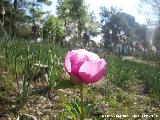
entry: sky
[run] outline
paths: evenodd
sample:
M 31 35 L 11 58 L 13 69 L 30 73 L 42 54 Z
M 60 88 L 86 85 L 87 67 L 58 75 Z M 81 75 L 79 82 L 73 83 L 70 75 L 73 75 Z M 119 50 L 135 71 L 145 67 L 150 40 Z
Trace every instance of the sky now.
M 100 7 L 102 6 L 106 6 L 104 7 L 110 8 L 111 6 L 115 7 L 119 9 L 122 9 L 122 11 L 127 13 L 130 14 L 135 17 L 136 21 L 140 23 L 141 24 L 145 24 L 145 19 L 146 21 L 147 16 L 144 15 L 138 11 L 138 8 L 139 0 L 85 0 L 86 4 L 90 5 L 89 6 L 89 11 L 94 11 L 94 12 L 96 15 L 98 20 L 100 20 L 99 11 L 100 13 Z M 49 7 L 44 7 L 45 10 L 50 10 L 52 14 L 56 15 L 56 10 L 57 0 L 50 0 L 52 1 L 52 5 Z

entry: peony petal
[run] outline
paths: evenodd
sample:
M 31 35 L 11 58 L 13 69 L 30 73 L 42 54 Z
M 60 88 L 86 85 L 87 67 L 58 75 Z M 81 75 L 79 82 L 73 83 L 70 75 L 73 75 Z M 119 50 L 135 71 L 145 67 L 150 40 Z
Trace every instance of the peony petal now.
M 68 52 L 65 58 L 64 65 L 66 72 L 70 73 L 71 71 L 71 67 L 70 56 L 70 52 Z
M 72 65 L 78 62 L 85 61 L 89 60 L 88 56 L 83 54 L 77 53 L 73 54 L 70 58 L 71 65 Z
M 65 65 L 65 69 L 69 74 L 72 79 L 72 76 L 76 76 L 78 81 L 82 81 L 80 82 L 87 84 L 94 83 L 98 81 L 102 78 L 105 73 L 105 66 L 106 64 L 104 59 L 100 59 L 98 55 L 94 53 L 88 51 L 84 49 L 79 49 L 77 50 L 73 50 L 67 53 L 67 54 L 65 58 L 64 65 Z
M 105 72 L 105 66 L 106 64 L 104 59 L 99 59 L 101 60 L 93 61 L 85 61 L 82 65 L 79 70 L 79 77 L 81 78 L 82 82 L 86 83 L 84 84 L 94 83 L 98 81 L 104 76 Z
M 83 49 L 79 49 L 77 50 L 72 50 L 71 52 L 77 53 L 80 54 L 87 55 L 89 58 L 89 60 L 96 60 L 100 59 L 98 55 L 92 52 L 88 52 L 87 50 Z
M 87 55 L 89 58 L 89 60 L 99 60 L 100 59 L 98 55 L 92 52 L 88 52 Z
M 81 62 L 74 63 L 71 68 L 71 73 L 74 75 L 78 76 L 79 72 L 79 70 L 81 66 L 84 62 L 85 61 L 81 61 Z
M 71 73 L 72 70 L 71 69 L 72 65 L 76 62 L 83 61 L 89 58 L 87 56 L 83 54 L 78 54 L 80 53 L 84 53 L 89 52 L 84 49 L 79 49 L 77 50 L 73 50 L 67 53 L 66 57 L 65 58 L 64 64 L 65 70 L 69 73 Z

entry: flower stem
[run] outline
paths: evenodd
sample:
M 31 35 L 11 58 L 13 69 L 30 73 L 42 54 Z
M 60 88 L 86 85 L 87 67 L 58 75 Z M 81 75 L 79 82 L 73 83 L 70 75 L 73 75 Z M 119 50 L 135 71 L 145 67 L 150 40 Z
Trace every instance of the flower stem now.
M 80 87 L 80 92 L 81 104 L 81 111 L 80 120 L 84 120 L 84 109 L 83 96 L 83 84 L 81 84 Z

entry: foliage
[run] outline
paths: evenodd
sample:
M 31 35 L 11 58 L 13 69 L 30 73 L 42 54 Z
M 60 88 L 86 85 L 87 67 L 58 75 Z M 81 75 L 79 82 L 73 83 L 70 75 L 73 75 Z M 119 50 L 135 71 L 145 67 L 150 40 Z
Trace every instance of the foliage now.
M 5 34 L 9 35 L 12 40 L 15 37 L 24 37 L 28 38 L 25 36 L 31 35 L 27 33 L 29 33 L 33 32 L 34 39 L 36 37 L 37 37 L 36 31 L 37 33 L 38 29 L 37 26 L 38 27 L 41 22 L 42 25 L 43 20 L 42 18 L 44 14 L 44 13 L 41 8 L 42 6 L 42 4 L 49 5 L 51 4 L 51 1 L 47 0 L 25 0 L 27 1 L 21 0 L 14 0 L 13 2 L 11 1 L 6 1 L 2 0 L 1 2 L 0 0 L 0 6 L 1 10 L 4 6 L 5 13 L 4 18 L 4 26 L 1 32 L 4 34 Z M 21 34 L 21 30 L 22 30 L 24 29 L 28 30 L 29 31 L 25 34 L 26 33 Z M 31 31 L 32 26 L 29 24 L 32 23 L 33 27 L 33 31 Z M 2 18 L 2 16 L 0 13 L 0 18 Z M 39 23 L 38 26 L 37 25 L 37 23 Z M 22 29 L 22 25 L 24 28 Z M 29 29 L 27 28 L 30 27 Z
M 23 40 L 19 41 L 13 41 L 15 42 L 9 41 L 7 43 L 3 40 L 1 40 L 1 45 L 0 47 L 2 55 L 4 55 L 3 63 L 5 63 L 3 67 L 6 71 L 10 71 L 10 66 L 12 65 L 14 66 L 13 73 L 14 78 L 17 83 L 17 90 L 20 91 L 19 83 L 19 79 L 18 81 L 20 75 L 23 74 L 23 90 L 22 97 L 24 101 L 28 97 L 30 86 L 30 82 L 35 79 L 34 78 L 36 71 L 33 71 L 34 64 L 38 62 L 40 63 L 38 64 L 43 64 L 48 66 L 48 76 L 48 88 L 52 89 L 54 87 L 57 85 L 59 77 L 60 77 L 63 72 L 63 68 L 62 64 L 64 51 L 61 48 L 61 50 L 53 44 L 39 43 L 30 43 L 26 41 Z M 57 51 L 59 52 L 54 52 Z M 56 53 L 58 54 L 53 54 Z
M 52 102 L 55 105 L 53 109 L 49 109 L 52 113 L 57 115 L 56 119 L 77 119 L 80 115 L 81 112 L 80 107 L 80 102 L 79 97 L 77 97 L 73 100 L 71 99 L 75 96 L 79 96 L 79 94 L 77 90 L 77 86 L 73 86 L 73 85 L 64 74 L 63 68 L 64 54 L 67 50 L 62 48 L 51 42 L 46 43 L 46 41 L 39 43 L 37 42 L 33 43 L 23 40 L 12 41 L 5 39 L 1 39 L 0 44 L 0 57 L 2 57 L 0 66 L 0 83 L 0 89 L 4 88 L 10 92 L 6 92 L 2 91 L 0 93 L 0 101 L 2 96 L 3 97 L 9 96 L 11 91 L 13 91 L 18 94 L 15 98 L 23 97 L 23 100 L 28 100 L 26 104 L 30 104 L 29 99 L 34 103 L 31 99 L 36 99 L 31 95 L 31 86 L 33 81 L 33 77 L 35 73 L 32 69 L 35 63 L 46 65 L 48 66 L 48 70 L 47 75 L 48 80 L 44 86 L 51 90 L 55 97 L 60 97 L 59 99 L 54 98 Z M 115 56 L 111 56 L 106 54 L 106 58 L 103 58 L 108 62 L 107 67 L 107 73 L 102 82 L 95 85 L 86 87 L 88 91 L 86 92 L 84 101 L 85 117 L 89 119 L 103 119 L 101 115 L 117 114 L 117 110 L 119 114 L 127 114 L 131 116 L 131 119 L 133 114 L 141 114 L 146 111 L 150 114 L 155 113 L 155 110 L 152 110 L 153 107 L 159 110 L 158 106 L 159 104 L 159 96 L 160 85 L 159 78 L 160 78 L 159 74 L 160 62 L 159 57 L 146 55 L 143 59 L 155 61 L 156 65 L 148 63 L 139 63 L 127 60 L 123 60 Z M 18 84 L 16 84 L 16 76 L 17 74 L 17 79 L 21 87 L 18 88 Z M 20 110 L 28 109 L 24 106 Z M 40 103 L 41 105 L 41 101 L 37 101 L 39 106 Z M 13 104 L 20 104 L 17 101 Z M 59 111 L 56 113 L 52 111 L 52 110 Z M 72 95 L 73 90 L 76 94 Z M 20 94 L 16 92 L 20 90 Z M 144 103 L 140 102 L 143 101 Z
M 55 88 L 59 82 L 58 79 L 59 81 L 59 76 L 61 76 L 63 72 L 63 66 L 62 62 L 61 62 L 59 57 L 57 57 L 57 55 L 53 53 L 52 54 L 51 47 L 48 51 L 48 65 L 47 63 L 48 67 L 48 73 L 47 71 L 48 77 L 48 82 L 47 80 L 49 89 Z M 56 65 L 57 63 L 58 65 L 59 66 Z M 55 62 L 56 61 L 58 62 Z
M 46 20 L 44 26 L 44 37 L 48 37 L 50 31 L 51 37 L 55 42 L 56 43 L 61 43 L 62 41 L 62 39 L 64 35 L 64 21 L 61 19 L 52 15 L 49 15 Z
M 60 115 L 60 119 L 63 120 L 65 120 L 67 118 L 74 119 L 72 120 L 77 120 L 77 118 L 80 118 L 81 111 L 80 106 L 81 102 L 78 97 L 75 97 L 73 101 L 72 101 L 68 104 L 64 104 L 64 108 L 61 113 Z M 85 118 L 89 117 L 89 116 L 92 111 L 93 104 L 90 104 L 89 101 L 85 101 L 84 106 L 84 111 L 85 115 L 84 116 Z
M 85 27 L 87 16 L 87 8 L 85 4 L 84 0 L 60 0 L 58 1 L 57 12 L 58 16 L 64 20 L 65 22 L 66 33 L 68 33 L 68 27 L 72 24 L 74 24 L 75 25 L 73 29 L 78 29 L 77 33 L 78 32 L 77 36 L 78 38 L 78 42 L 80 42 L 82 36 L 81 35 L 82 31 L 86 28 Z
M 82 42 L 85 47 L 90 40 L 91 40 L 91 36 L 95 37 L 96 35 L 100 34 L 101 31 L 99 29 L 100 25 L 98 21 L 97 22 L 96 17 L 94 13 L 95 12 L 90 12 L 92 13 L 88 13 L 88 15 L 86 17 L 85 24 L 82 37 Z
M 65 34 L 65 28 L 72 23 L 78 24 L 79 36 L 82 31 L 84 31 L 86 35 L 90 35 L 94 36 L 99 33 L 98 29 L 99 23 L 97 22 L 93 13 L 88 13 L 86 6 L 83 0 L 79 1 L 75 0 L 59 0 L 59 6 L 57 7 L 58 13 L 58 17 L 52 15 L 46 16 L 47 19 L 43 19 L 44 12 L 40 9 L 42 4 L 52 4 L 47 0 L 14 0 L 14 3 L 4 0 L 0 0 L 0 10 L 3 6 L 6 12 L 5 17 L 5 22 L 3 26 L 1 26 L 0 33 L 0 102 L 0 117 L 1 113 L 6 106 L 10 108 L 5 111 L 7 115 L 13 111 L 16 115 L 20 112 L 27 112 L 23 109 L 27 109 L 28 105 L 21 107 L 19 112 L 15 106 L 21 102 L 16 98 L 22 97 L 24 101 L 28 100 L 33 98 L 30 91 L 33 86 L 31 83 L 36 75 L 37 70 L 33 68 L 35 64 L 41 64 L 47 66 L 46 79 L 45 84 L 41 83 L 48 89 L 55 95 L 47 97 L 46 93 L 44 101 L 55 104 L 53 105 L 47 104 L 44 109 L 48 107 L 51 113 L 58 115 L 58 119 L 77 119 L 81 113 L 79 97 L 75 97 L 74 100 L 71 100 L 72 97 L 80 95 L 76 90 L 76 86 L 73 86 L 64 73 L 63 63 L 64 61 L 64 54 L 68 48 L 63 48 L 56 44 L 55 43 L 60 43 Z M 151 53 L 139 54 L 136 57 L 141 57 L 143 61 L 141 62 L 136 62 L 129 60 L 124 60 L 115 56 L 104 53 L 99 54 L 106 54 L 107 68 L 107 73 L 103 80 L 104 83 L 100 83 L 94 86 L 87 87 L 89 95 L 86 95 L 84 101 L 85 117 L 89 119 L 95 119 L 93 120 L 104 119 L 101 115 L 124 114 L 130 114 L 132 118 L 134 114 L 140 115 L 144 113 L 151 114 L 155 113 L 156 108 L 159 114 L 160 84 L 160 55 Z M 146 32 L 146 26 L 138 24 L 133 16 L 122 12 L 113 8 L 109 9 L 105 8 L 101 8 L 101 18 L 102 32 L 107 41 L 111 37 L 113 42 L 117 44 L 118 42 L 117 33 L 118 35 L 122 29 L 128 38 L 128 43 L 131 43 L 136 40 L 142 42 L 145 40 Z M 48 40 L 41 42 L 33 42 L 22 39 L 18 39 L 10 40 L 16 37 L 24 37 L 28 38 L 30 31 L 31 33 L 30 23 L 36 25 L 38 21 L 44 28 L 44 35 L 47 39 L 50 30 L 52 39 L 56 42 L 54 43 Z M 159 28 L 156 28 L 154 35 L 154 39 L 153 43 L 159 50 Z M 33 105 L 37 100 L 36 96 L 31 105 L 29 111 L 31 111 Z M 112 35 L 109 34 L 109 28 L 113 31 Z M 45 105 L 38 100 L 38 107 L 42 104 Z M 5 99 L 13 101 L 11 104 Z M 75 95 L 71 94 L 74 90 Z M 0 15 L 0 19 L 2 19 L 2 15 Z M 48 114 L 46 110 L 44 114 Z M 50 112 L 48 116 L 52 116 Z M 57 113 L 51 110 L 58 111 Z M 91 102 L 87 99 L 93 100 Z M 64 92 L 63 96 L 60 95 Z M 150 2 L 157 1 L 155 0 Z M 62 111 L 59 113 L 62 108 Z
M 145 40 L 146 38 L 146 26 L 138 24 L 135 20 L 134 16 L 132 16 L 126 13 L 122 12 L 120 11 L 122 10 L 118 10 L 112 7 L 110 9 L 104 8 L 106 7 L 101 7 L 100 16 L 101 16 L 102 32 L 104 35 L 104 39 L 106 47 L 109 47 L 106 45 L 112 46 L 109 44 L 114 43 L 115 45 L 119 43 L 118 33 L 119 34 L 121 34 L 121 31 L 123 31 L 127 38 L 127 43 L 132 43 L 132 41 L 136 41 L 141 42 Z M 112 30 L 112 34 L 110 36 L 109 31 Z M 110 40 L 111 38 L 111 42 Z
M 28 19 L 24 9 L 23 7 L 18 5 L 18 3 L 15 7 L 15 4 L 13 7 L 13 5 L 10 1 L 6 1 L 2 0 L 3 1 L 0 1 L 1 4 L 0 5 L 1 10 L 3 7 L 5 11 L 4 18 L 4 24 L 1 30 L 1 33 L 4 34 L 2 35 L 7 34 L 12 40 L 17 33 L 18 35 L 18 32 L 17 31 L 20 25 L 21 24 L 25 23 L 27 20 Z M 0 13 L 0 17 L 2 20 L 2 16 Z
M 117 57 L 108 57 L 108 62 L 110 63 L 108 67 L 108 73 L 106 77 L 111 83 L 112 84 L 122 88 L 125 88 L 125 84 L 130 82 L 133 83 L 140 79 L 141 79 L 143 83 L 144 83 L 146 88 L 145 89 L 145 93 L 148 94 L 153 97 L 157 98 L 159 96 L 159 92 L 158 91 L 160 90 L 158 86 L 159 86 L 160 82 L 159 81 L 159 65 L 155 66 L 151 65 L 153 64 L 148 65 L 144 63 L 138 63 L 131 61 L 118 59 Z

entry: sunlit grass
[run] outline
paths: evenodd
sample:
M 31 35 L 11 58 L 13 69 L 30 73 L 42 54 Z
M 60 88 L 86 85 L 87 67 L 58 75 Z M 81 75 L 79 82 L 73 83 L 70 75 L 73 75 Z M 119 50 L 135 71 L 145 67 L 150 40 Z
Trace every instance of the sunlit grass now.
M 134 62 L 135 61 L 125 60 L 120 59 L 117 57 L 107 56 L 108 63 L 108 72 L 106 78 L 110 83 L 122 88 L 124 88 L 127 82 L 128 83 L 140 83 L 145 85 L 145 93 L 143 94 L 148 94 L 153 97 L 159 97 L 160 95 L 160 75 L 160 70 L 159 65 L 154 66 L 149 64 Z M 133 86 L 136 84 L 132 84 Z
M 0 87 L 6 90 L 0 92 L 0 96 L 4 97 L 10 94 L 9 91 L 14 91 L 18 97 L 13 100 L 21 100 L 21 102 L 28 102 L 24 101 L 32 98 L 30 94 L 33 78 L 39 71 L 34 65 L 39 64 L 47 66 L 46 75 L 47 73 L 48 77 L 45 85 L 48 90 L 55 93 L 55 95 L 61 97 L 55 107 L 57 111 L 62 111 L 60 115 L 57 118 L 61 117 L 63 120 L 69 114 L 74 118 L 80 114 L 76 109 L 80 106 L 78 105 L 79 97 L 74 98 L 75 96 L 79 96 L 77 88 L 70 80 L 68 76 L 66 76 L 63 66 L 64 58 L 65 55 L 68 50 L 52 43 L 49 43 L 45 41 L 40 43 L 31 43 L 28 41 L 23 40 L 9 41 L 1 40 L 0 43 L 0 74 L 0 79 L 3 84 Z M 85 87 L 85 98 L 86 103 L 91 105 L 91 110 L 87 112 L 85 116 L 88 118 L 96 119 L 101 118 L 101 114 L 126 114 L 131 115 L 136 114 L 140 114 L 148 110 L 148 114 L 151 107 L 159 105 L 160 87 L 160 66 L 158 61 L 160 61 L 158 57 L 151 58 L 143 57 L 142 60 L 147 61 L 148 64 L 141 62 L 140 63 L 133 61 L 127 60 L 123 60 L 117 56 L 109 55 L 105 54 L 105 58 L 107 62 L 107 73 L 103 80 L 102 79 L 102 84 L 93 86 Z M 64 107 L 69 108 L 70 111 L 63 111 Z M 155 65 L 150 64 L 150 60 L 155 61 Z M 67 91 L 72 91 L 68 95 Z M 86 109 L 88 109 L 90 106 L 86 106 Z M 71 94 L 74 90 L 75 94 Z M 150 114 L 154 113 L 152 110 Z M 61 92 L 62 88 L 64 93 Z

